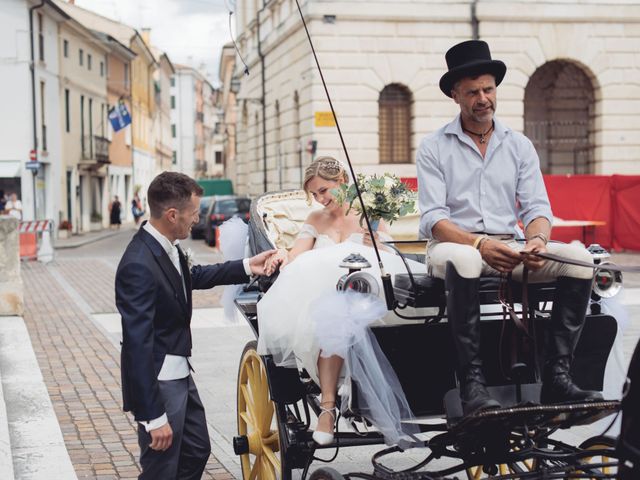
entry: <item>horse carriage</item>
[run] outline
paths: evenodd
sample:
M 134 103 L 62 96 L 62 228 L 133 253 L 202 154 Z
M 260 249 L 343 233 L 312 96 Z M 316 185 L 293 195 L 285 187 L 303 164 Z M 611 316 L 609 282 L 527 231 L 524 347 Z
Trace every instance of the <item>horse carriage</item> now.
M 358 410 L 356 385 L 348 420 L 354 431 L 337 431 L 332 445 L 319 447 L 312 439 L 312 419 L 320 413 L 319 388 L 303 369 L 277 367 L 271 357 L 257 354 L 257 341 L 248 342 L 241 356 L 237 384 L 237 410 L 238 434 L 234 439 L 234 452 L 240 456 L 243 478 L 261 480 L 302 478 L 321 479 L 364 478 L 370 479 L 591 478 L 615 478 L 618 463 L 612 437 L 594 436 L 574 446 L 556 438 L 555 432 L 577 425 L 587 425 L 619 411 L 619 401 L 566 404 L 540 404 L 540 348 L 554 293 L 554 283 L 524 285 L 498 278 L 481 278 L 482 328 L 482 357 L 491 395 L 500 401 L 502 408 L 477 412 L 463 417 L 456 379 L 454 349 L 446 318 L 446 294 L 443 281 L 409 271 L 393 277 L 393 292 L 386 292 L 387 304 L 398 315 L 399 324 L 371 327 L 376 339 L 397 374 L 413 412 L 420 431 L 411 447 L 422 448 L 425 460 L 397 471 L 385 462 L 389 455 L 401 455 L 400 447 L 387 447 L 381 434 L 373 429 L 365 414 Z M 581 388 L 602 391 L 605 366 L 617 332 L 616 318 L 601 312 L 599 297 L 614 295 L 621 279 L 620 274 L 606 270 L 597 270 L 590 308 L 571 369 L 574 380 Z M 273 247 L 289 248 L 311 208 L 303 191 L 290 191 L 262 195 L 252 203 L 248 245 L 252 255 Z M 381 450 L 372 457 L 372 473 L 342 473 L 327 467 L 310 470 L 317 450 L 364 446 L 381 445 Z M 424 261 L 424 243 L 416 242 L 417 218 L 403 218 L 391 226 L 392 247 L 398 255 Z M 258 338 L 260 333 L 256 303 L 270 286 L 270 279 L 264 278 L 244 288 L 234 301 Z M 593 262 L 599 263 L 609 254 L 592 245 Z M 367 291 L 366 282 L 352 281 L 350 287 Z M 358 266 L 352 266 L 348 273 L 358 276 Z M 502 314 L 512 307 L 514 315 Z

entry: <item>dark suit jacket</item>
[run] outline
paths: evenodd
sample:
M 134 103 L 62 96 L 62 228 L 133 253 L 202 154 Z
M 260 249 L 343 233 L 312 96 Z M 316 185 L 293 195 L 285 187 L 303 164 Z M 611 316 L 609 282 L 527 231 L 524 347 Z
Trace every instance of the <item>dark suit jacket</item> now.
M 122 319 L 123 340 L 121 354 L 121 367 L 124 411 L 133 411 L 136 421 L 145 421 L 160 417 L 165 411 L 159 392 L 157 378 L 166 354 L 190 356 L 192 345 L 190 326 L 192 310 L 192 289 L 206 289 L 221 285 L 245 283 L 248 279 L 241 260 L 206 266 L 193 266 L 189 276 L 186 259 L 181 253 L 180 258 L 187 296 L 185 297 L 181 279 L 171 260 L 160 244 L 141 227 L 127 247 L 118 267 L 115 286 L 116 304 Z

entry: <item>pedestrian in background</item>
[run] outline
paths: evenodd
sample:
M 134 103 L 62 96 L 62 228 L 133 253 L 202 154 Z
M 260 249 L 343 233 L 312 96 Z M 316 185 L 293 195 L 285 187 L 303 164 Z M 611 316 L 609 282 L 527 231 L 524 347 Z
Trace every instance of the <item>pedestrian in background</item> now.
M 119 197 L 116 195 L 113 200 L 109 206 L 110 218 L 110 227 L 115 227 L 113 228 L 119 229 L 121 224 L 121 204 L 119 201 Z
M 0 190 L 0 214 L 3 214 L 5 209 L 5 205 L 7 201 L 4 190 Z
M 141 200 L 139 196 L 138 192 L 136 192 L 132 200 L 131 205 L 132 214 L 134 218 L 135 224 L 138 225 L 142 216 L 143 216 L 145 212 L 143 208 Z
M 8 200 L 5 205 L 4 208 L 7 214 L 12 216 L 16 218 L 20 221 L 22 220 L 22 203 L 18 198 L 16 193 L 11 193 Z
M 150 183 L 148 194 L 151 218 L 143 224 L 127 247 L 118 267 L 115 286 L 116 304 L 121 316 L 123 336 L 121 356 L 121 368 L 124 411 L 132 411 L 138 424 L 138 441 L 140 448 L 141 479 L 155 480 L 200 479 L 210 454 L 210 443 L 204 409 L 190 371 L 192 298 L 192 289 L 208 289 L 218 285 L 241 284 L 249 281 L 249 275 L 264 275 L 265 259 L 276 251 L 267 251 L 251 258 L 212 265 L 190 265 L 191 261 L 179 247 L 179 241 L 188 238 L 192 226 L 198 222 L 202 188 L 189 176 L 175 172 L 163 172 Z

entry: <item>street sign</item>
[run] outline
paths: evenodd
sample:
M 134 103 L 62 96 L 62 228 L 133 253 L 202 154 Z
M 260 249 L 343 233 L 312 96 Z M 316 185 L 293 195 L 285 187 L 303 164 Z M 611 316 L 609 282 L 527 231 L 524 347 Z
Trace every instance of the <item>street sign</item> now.
M 316 111 L 315 114 L 315 127 L 332 127 L 336 126 L 335 118 L 331 111 Z
M 31 162 L 37 162 L 37 154 L 36 150 L 31 149 L 29 154 L 29 158 Z
M 26 163 L 25 165 L 27 169 L 29 169 L 35 171 L 39 169 L 41 165 L 41 163 L 37 161 L 31 161 Z

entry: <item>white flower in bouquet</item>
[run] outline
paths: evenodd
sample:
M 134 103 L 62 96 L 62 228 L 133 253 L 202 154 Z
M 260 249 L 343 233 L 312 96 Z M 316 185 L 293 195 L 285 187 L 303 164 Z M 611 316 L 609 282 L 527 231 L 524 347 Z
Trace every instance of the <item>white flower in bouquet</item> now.
M 366 176 L 359 174 L 357 180 L 366 212 L 370 221 L 376 223 L 382 219 L 390 224 L 397 219 L 414 211 L 416 200 L 416 193 L 408 188 L 397 176 L 387 173 L 380 176 L 376 175 Z M 353 208 L 360 216 L 360 224 L 364 226 L 364 217 L 362 205 L 358 199 L 356 189 L 354 184 L 349 185 L 343 184 L 332 191 L 337 202 L 341 205 L 348 202 L 349 206 L 347 213 Z

